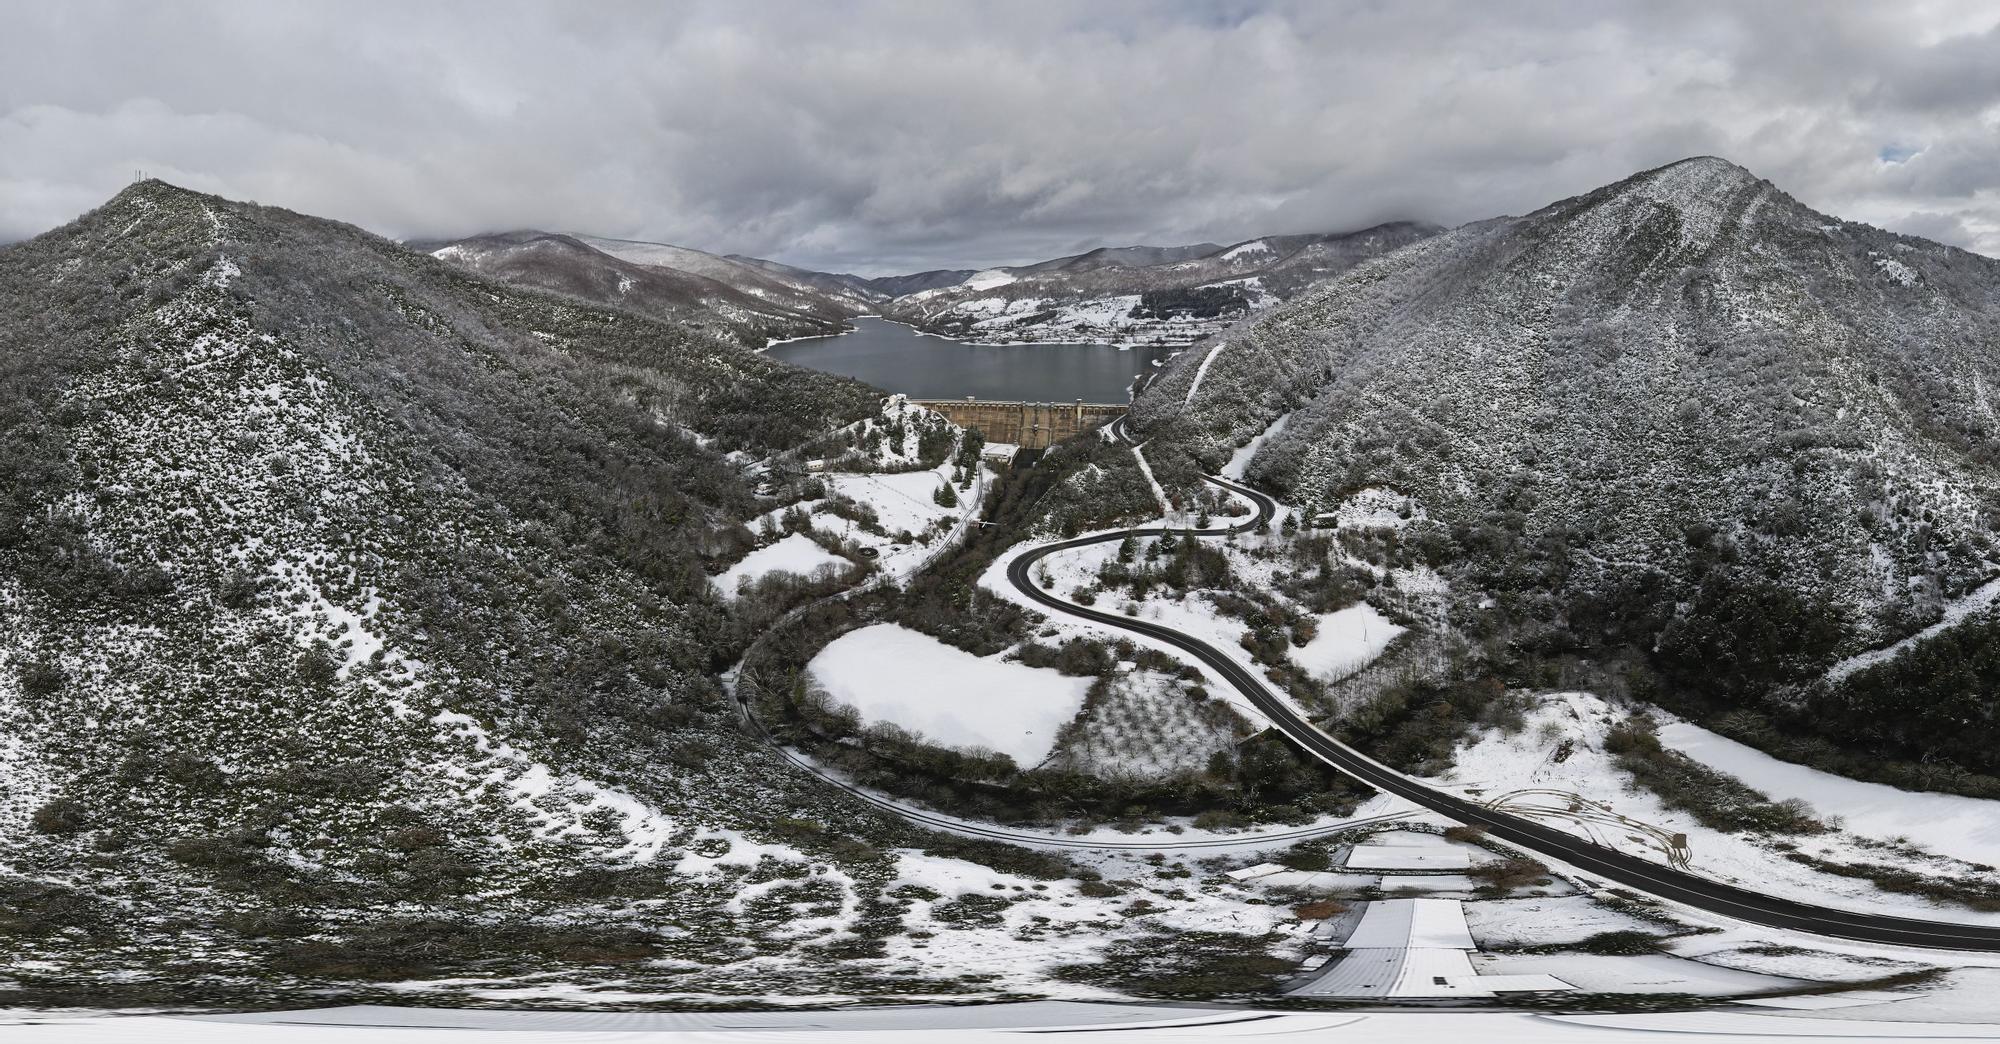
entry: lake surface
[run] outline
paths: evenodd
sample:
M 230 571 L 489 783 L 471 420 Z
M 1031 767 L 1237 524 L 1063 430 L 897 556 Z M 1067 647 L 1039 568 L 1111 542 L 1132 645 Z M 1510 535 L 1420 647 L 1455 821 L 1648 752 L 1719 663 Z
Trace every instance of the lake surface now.
M 772 346 L 766 354 L 793 364 L 856 378 L 883 389 L 922 398 L 961 398 L 969 396 L 990 400 L 1119 403 L 1129 401 L 1128 389 L 1137 374 L 1151 370 L 1153 360 L 1163 360 L 1181 349 L 1166 347 L 1119 348 L 1092 344 L 976 345 L 916 333 L 909 327 L 876 318 L 855 318 L 855 331 L 844 335 L 808 339 Z

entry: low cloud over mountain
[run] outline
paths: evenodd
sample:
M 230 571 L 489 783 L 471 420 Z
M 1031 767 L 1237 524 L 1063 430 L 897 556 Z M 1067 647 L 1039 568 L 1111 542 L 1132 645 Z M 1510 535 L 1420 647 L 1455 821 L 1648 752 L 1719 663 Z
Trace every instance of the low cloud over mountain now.
M 551 6 L 494 12 L 487 4 L 338 7 L 52 5 L 11 10 L 0 38 L 0 240 L 37 234 L 97 204 L 142 168 L 181 184 L 339 217 L 391 236 L 448 239 L 504 228 L 580 229 L 780 260 L 816 270 L 871 274 L 1021 263 L 1110 243 L 1231 243 L 1274 229 L 1354 229 L 1397 218 L 1451 225 L 1532 207 L 1689 154 L 1725 154 L 1786 186 L 1814 208 L 1990 253 L 2000 252 L 1999 13 L 1988 4 L 1480 4 L 1440 12 L 1428 5 L 1102 3 L 1014 6 L 800 3 Z

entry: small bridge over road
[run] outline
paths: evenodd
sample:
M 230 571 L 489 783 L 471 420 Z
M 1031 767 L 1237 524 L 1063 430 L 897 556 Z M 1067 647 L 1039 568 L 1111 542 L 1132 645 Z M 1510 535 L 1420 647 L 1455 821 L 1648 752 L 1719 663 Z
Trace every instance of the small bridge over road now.
M 1066 404 L 1010 401 L 984 401 L 969 396 L 962 400 L 938 399 L 911 399 L 912 403 L 942 414 L 961 427 L 979 429 L 988 441 L 1013 444 L 1025 449 L 1043 449 L 1072 436 L 1098 427 L 1126 413 L 1129 405 L 1089 403 L 1078 400 Z

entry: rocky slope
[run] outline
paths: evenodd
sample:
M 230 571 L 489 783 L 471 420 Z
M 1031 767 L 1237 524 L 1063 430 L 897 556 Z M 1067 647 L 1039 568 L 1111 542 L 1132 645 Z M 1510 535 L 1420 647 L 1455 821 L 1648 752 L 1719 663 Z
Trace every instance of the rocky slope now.
M 1435 226 L 1396 222 L 1353 233 L 1267 237 L 1224 248 L 1208 243 L 1190 246 L 1105 248 L 1031 265 L 978 271 L 956 285 L 901 296 L 889 306 L 889 316 L 932 332 L 974 341 L 1105 341 L 1119 343 L 1189 343 L 1290 298 L 1308 286 L 1365 260 L 1435 234 Z
M 1998 692 L 1974 679 L 1925 709 L 1855 704 L 1869 670 L 1821 679 L 1836 662 L 1979 604 L 1999 568 L 1992 531 L 2000 520 L 2000 420 L 1991 397 L 2000 380 L 2000 261 L 1818 214 L 1732 163 L 1701 157 L 1666 166 L 1523 216 L 1473 224 L 1365 263 L 1174 362 L 1137 403 L 1135 424 L 1157 437 L 1155 456 L 1178 450 L 1213 468 L 1284 416 L 1290 420 L 1257 449 L 1248 476 L 1320 511 L 1380 488 L 1415 498 L 1417 521 L 1402 538 L 1490 601 L 1487 615 L 1552 650 L 1633 647 L 1679 692 L 1795 716 L 1803 728 L 1842 717 L 1845 736 L 1892 755 L 1927 758 L 1944 750 L 1989 772 Z

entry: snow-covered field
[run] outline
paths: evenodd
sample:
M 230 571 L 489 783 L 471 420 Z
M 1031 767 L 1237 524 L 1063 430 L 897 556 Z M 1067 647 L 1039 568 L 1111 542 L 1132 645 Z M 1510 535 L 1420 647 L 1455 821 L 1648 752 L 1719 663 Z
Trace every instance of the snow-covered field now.
M 1351 869 L 1394 870 L 1464 870 L 1473 864 L 1475 857 L 1491 858 L 1477 849 L 1430 833 L 1397 830 L 1379 833 L 1353 847 L 1344 865 Z
M 742 583 L 756 581 L 772 573 L 781 572 L 810 577 L 824 567 L 838 572 L 850 566 L 849 561 L 827 551 L 802 533 L 793 533 L 767 546 L 757 549 L 712 579 L 715 585 L 725 597 L 734 597 Z
M 1061 752 L 1069 765 L 1102 778 L 1157 778 L 1202 771 L 1214 754 L 1235 748 L 1241 719 L 1206 701 L 1194 699 L 1189 682 L 1154 671 L 1121 669 L 1104 696 L 1093 705 Z
M 1379 658 L 1405 629 L 1368 603 L 1359 603 L 1316 617 L 1316 636 L 1305 645 L 1287 651 L 1293 662 L 1310 673 L 1334 678 L 1350 674 Z M 1098 599 L 1096 609 L 1113 608 L 1135 618 L 1169 625 L 1201 639 L 1259 675 L 1264 670 L 1251 660 L 1240 644 L 1248 629 L 1244 621 L 1220 612 L 1208 597 L 1197 593 L 1183 600 L 1157 590 L 1143 600 L 1132 600 L 1127 592 L 1112 592 Z M 1050 554 L 1035 566 L 1034 580 L 1052 593 L 1069 598 L 1097 584 L 1099 571 L 1117 555 L 1118 543 L 1109 541 Z M 1210 543 L 1228 556 L 1232 574 L 1249 585 L 1272 589 L 1279 563 L 1248 552 L 1286 539 L 1280 535 L 1252 533 Z M 1187 656 L 1172 647 L 1122 630 L 1113 631 L 1058 614 L 1047 614 L 1058 636 L 1119 637 L 1168 652 L 1186 662 Z M 1025 544 L 1000 556 L 980 577 L 980 585 L 992 593 L 1040 613 L 1043 609 L 1015 591 L 1005 575 L 1012 561 L 1031 547 Z M 1382 575 L 1393 572 L 1397 590 L 1423 600 L 1442 583 L 1429 569 L 1382 571 L 1350 557 L 1346 562 Z M 1266 726 L 1267 720 L 1222 679 L 1195 663 L 1207 679 L 1211 693 L 1251 724 Z M 1194 514 L 1181 511 L 1139 525 L 1199 530 Z M 1223 530 L 1242 523 L 1245 515 L 1213 515 L 1208 530 Z M 1231 492 L 1230 499 L 1245 511 L 1254 509 L 1247 499 Z M 1287 510 L 1281 506 L 1274 528 Z
M 1718 996 L 1806 987 L 1810 983 L 1710 965 L 1663 954 L 1628 956 L 1606 956 L 1583 954 L 1475 954 L 1471 960 L 1480 975 L 1552 975 L 1585 991 L 1621 993 L 1670 993 Z
M 1684 721 L 1669 720 L 1660 727 L 1662 744 L 1739 779 L 1775 800 L 1800 799 L 1821 815 L 1837 817 L 1845 831 L 1880 840 L 1904 839 L 1921 848 L 1974 863 L 2000 865 L 2000 802 L 1935 793 L 1906 791 L 1890 786 L 1859 781 L 1787 762 Z
M 1600 933 L 1616 931 L 1659 932 L 1659 926 L 1611 908 L 1591 896 L 1571 895 L 1488 900 L 1466 904 L 1465 911 L 1470 932 L 1482 949 L 1519 946 L 1574 943 Z
M 1527 713 L 1525 726 L 1513 733 L 1491 732 L 1457 750 L 1455 767 L 1437 781 L 1444 789 L 1521 812 L 1604 845 L 1663 862 L 1670 858 L 1661 839 L 1684 833 L 1693 873 L 1822 906 L 1963 923 L 2000 924 L 2000 914 L 1932 903 L 1917 896 L 1886 892 L 1865 880 L 1827 874 L 1787 858 L 1793 851 L 1841 863 L 1895 863 L 1920 872 L 1946 872 L 1950 864 L 1882 850 L 1881 845 L 1839 830 L 1779 839 L 1718 831 L 1703 825 L 1690 814 L 1668 808 L 1652 792 L 1637 790 L 1603 747 L 1605 734 L 1624 714 L 1593 694 L 1571 692 L 1546 695 Z M 1567 811 L 1577 797 L 1593 804 L 1581 815 Z
M 1318 617 L 1316 634 L 1305 646 L 1292 648 L 1288 654 L 1299 667 L 1317 676 L 1341 676 L 1361 668 L 1380 656 L 1395 639 L 1408 630 L 1384 617 L 1373 605 L 1363 602 Z
M 999 344 L 1076 343 L 1121 345 L 1144 344 L 1187 345 L 1243 319 L 1241 311 L 1210 317 L 1134 315 L 1142 299 L 1138 294 L 1110 294 L 1074 298 L 1052 289 L 1050 296 L 1022 295 L 1018 288 L 1002 294 L 956 299 L 943 309 L 916 309 L 930 321 L 949 320 L 961 326 L 955 338 L 972 343 Z M 1226 280 L 1241 285 L 1251 312 L 1277 303 L 1257 280 Z M 1001 272 L 995 281 L 975 278 L 944 293 L 997 288 L 1015 281 Z M 924 295 L 912 295 L 913 304 Z
M 869 722 L 890 722 L 949 747 L 990 749 L 1010 756 L 1022 767 L 1032 767 L 1048 755 L 1062 726 L 1075 717 L 1091 681 L 989 657 L 976 657 L 921 633 L 891 624 L 878 624 L 851 631 L 826 646 L 809 664 L 813 674 L 837 701 L 855 708 Z

